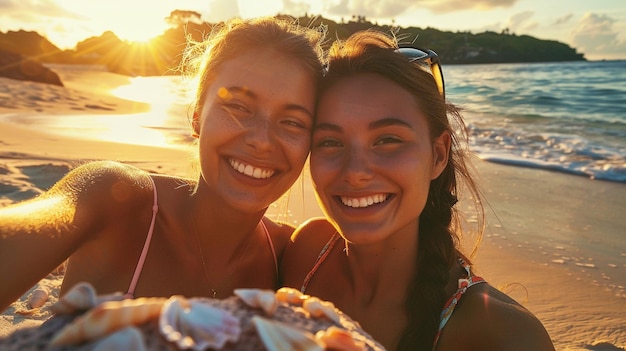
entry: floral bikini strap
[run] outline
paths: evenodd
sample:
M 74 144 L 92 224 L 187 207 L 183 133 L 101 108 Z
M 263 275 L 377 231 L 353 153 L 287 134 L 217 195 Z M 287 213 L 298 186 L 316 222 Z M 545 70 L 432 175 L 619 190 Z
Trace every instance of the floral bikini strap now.
M 440 322 L 437 334 L 436 334 L 433 346 L 433 351 L 436 346 L 443 329 L 450 318 L 456 306 L 461 298 L 468 288 L 476 284 L 487 282 L 482 277 L 473 275 L 471 271 L 471 266 L 465 262 L 461 257 L 457 260 L 461 266 L 465 269 L 467 276 L 463 278 L 458 279 L 458 288 L 456 292 L 446 303 L 440 317 Z
M 300 290 L 302 294 L 305 293 L 307 287 L 312 277 L 331 251 L 334 246 L 340 238 L 339 234 L 336 231 L 325 245 L 318 256 L 312 269 L 305 278 Z

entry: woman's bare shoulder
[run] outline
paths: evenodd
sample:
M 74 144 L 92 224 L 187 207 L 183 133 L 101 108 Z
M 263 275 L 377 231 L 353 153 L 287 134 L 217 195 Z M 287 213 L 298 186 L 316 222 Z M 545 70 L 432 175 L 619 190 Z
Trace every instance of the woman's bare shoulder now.
M 473 340 L 469 343 L 475 346 L 468 349 L 528 350 L 555 350 L 548 333 L 541 322 L 534 314 L 503 292 L 488 284 L 478 284 L 468 289 L 460 301 L 458 306 L 444 331 L 449 336 L 456 334 L 455 340 Z M 457 335 L 464 332 L 465 336 Z
M 308 240 L 318 241 L 321 237 L 325 237 L 322 233 L 332 229 L 334 233 L 334 229 L 324 218 L 315 218 L 305 221 L 296 228 L 286 223 L 275 222 L 266 218 L 264 221 L 277 247 L 277 251 L 282 252 L 289 245 L 293 251 L 296 238 L 298 241 L 297 246 L 308 246 L 310 247 L 313 242 Z M 317 235 L 307 234 L 309 233 L 317 233 Z
M 335 227 L 326 219 L 321 217 L 316 217 L 308 220 L 299 225 L 293 233 L 291 240 L 293 243 L 300 242 L 304 244 L 319 241 L 326 242 L 336 231 Z
M 266 226 L 269 232 L 274 244 L 275 248 L 278 253 L 282 253 L 288 242 L 295 228 L 287 223 L 279 222 L 274 221 L 264 216 L 263 222 Z
M 303 281 L 306 275 L 314 264 L 321 250 L 335 232 L 334 227 L 326 220 L 322 218 L 314 218 L 305 222 L 298 226 L 291 237 L 283 255 L 281 263 L 281 268 L 284 285 L 299 288 Z
M 56 203 L 62 204 L 64 208 L 75 213 L 75 220 L 83 222 L 87 228 L 100 222 L 110 219 L 120 220 L 136 209 L 145 207 L 146 203 L 152 200 L 152 184 L 149 173 L 134 166 L 113 161 L 94 161 L 76 167 L 55 184 L 52 188 L 37 198 L 31 200 L 32 206 L 36 207 L 51 198 L 57 199 Z
M 78 166 L 72 170 L 51 188 L 47 193 L 51 195 L 61 195 L 70 197 L 79 200 L 87 194 L 91 195 L 99 193 L 104 196 L 110 196 L 122 200 L 133 192 L 141 190 L 145 191 L 151 189 L 151 185 L 148 173 L 134 166 L 114 161 L 95 161 Z

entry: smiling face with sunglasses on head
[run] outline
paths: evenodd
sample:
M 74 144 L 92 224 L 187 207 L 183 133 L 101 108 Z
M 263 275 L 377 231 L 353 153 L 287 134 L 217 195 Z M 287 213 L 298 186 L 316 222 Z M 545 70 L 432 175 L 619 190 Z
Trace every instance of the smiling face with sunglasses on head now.
M 313 134 L 311 157 L 311 173 L 318 198 L 327 218 L 310 220 L 298 228 L 285 252 L 282 264 L 284 284 L 333 302 L 389 349 L 422 350 L 554 350 L 550 337 L 538 319 L 512 299 L 473 274 L 469 260 L 456 245 L 460 231 L 456 201 L 462 187 L 475 199 L 480 199 L 480 194 L 469 171 L 461 141 L 464 136 L 455 133 L 451 120 L 464 126 L 459 111 L 445 100 L 443 77 L 438 58 L 433 51 L 408 48 L 399 49 L 394 40 L 378 32 L 367 31 L 358 33 L 331 48 L 327 73 L 322 84 Z M 483 218 L 482 207 L 477 201 L 477 218 Z

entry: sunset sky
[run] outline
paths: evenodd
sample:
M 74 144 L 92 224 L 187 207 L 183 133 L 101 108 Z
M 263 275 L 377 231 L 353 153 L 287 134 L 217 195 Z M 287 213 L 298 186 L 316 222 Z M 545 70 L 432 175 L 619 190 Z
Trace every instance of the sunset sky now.
M 150 0 L 0 0 L 0 32 L 22 29 L 38 32 L 62 49 L 73 49 L 77 42 L 92 36 L 97 36 L 109 29 L 125 40 L 146 40 L 158 35 L 166 29 L 165 19 L 173 9 L 190 10 L 201 13 L 205 21 L 213 23 L 237 16 L 244 18 L 281 13 L 299 16 L 306 12 L 310 15 L 318 15 L 338 21 L 351 19 L 352 15 L 365 15 L 370 21 L 388 25 L 393 21 L 400 26 L 429 27 L 450 31 L 469 31 L 477 33 L 487 30 L 499 32 L 506 28 L 517 35 L 526 34 L 542 39 L 558 40 L 575 48 L 589 60 L 610 59 L 626 59 L 626 0 L 389 0 Z

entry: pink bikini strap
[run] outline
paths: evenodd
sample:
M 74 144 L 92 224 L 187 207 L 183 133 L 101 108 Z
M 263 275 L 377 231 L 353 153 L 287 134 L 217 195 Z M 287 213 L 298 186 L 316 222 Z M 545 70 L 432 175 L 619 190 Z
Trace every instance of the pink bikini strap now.
M 262 219 L 260 222 L 263 229 L 266 235 L 269 245 L 270 249 L 272 253 L 275 266 L 276 277 L 280 276 L 279 275 L 279 270 L 278 265 L 277 256 L 274 245 L 269 232 L 269 231 Z
M 325 260 L 339 239 L 340 238 L 339 233 L 335 232 L 328 242 L 325 245 L 322 249 L 316 260 L 314 265 L 310 272 L 306 276 L 300 290 L 301 293 L 305 293 L 307 287 L 312 277 L 320 266 Z
M 154 181 L 151 176 L 148 176 L 152 184 L 153 190 L 153 197 L 154 197 L 152 209 L 152 217 L 151 222 L 145 243 L 144 244 L 140 257 L 132 278 L 128 291 L 124 296 L 127 298 L 134 298 L 134 292 L 144 264 L 148 251 L 152 237 L 156 218 L 158 210 L 158 202 L 156 185 Z

